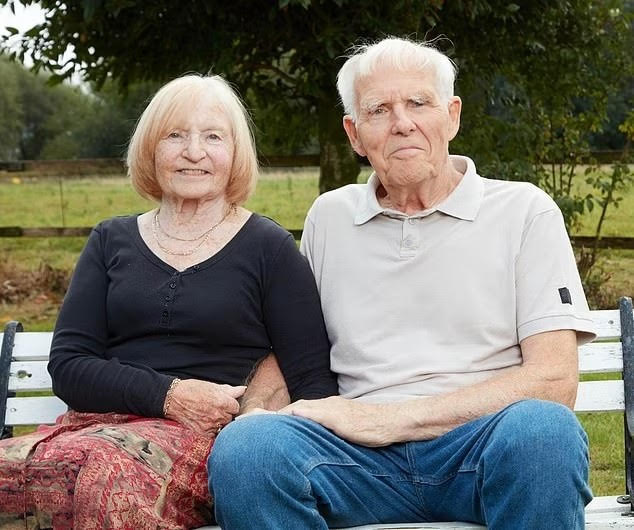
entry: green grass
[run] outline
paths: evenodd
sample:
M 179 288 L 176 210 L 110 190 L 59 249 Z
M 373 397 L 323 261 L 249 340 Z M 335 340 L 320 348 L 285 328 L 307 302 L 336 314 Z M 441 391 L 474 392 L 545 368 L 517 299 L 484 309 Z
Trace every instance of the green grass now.
M 615 237 L 634 236 L 634 223 L 632 211 L 634 213 L 634 185 L 630 185 L 626 190 L 616 194 L 617 197 L 621 196 L 623 198 L 617 207 L 610 206 L 606 214 L 602 229 L 602 235 L 606 237 Z M 600 209 L 595 206 L 592 211 L 586 213 L 581 220 L 580 226 L 575 231 L 576 235 L 594 235 L 600 215 Z M 581 178 L 579 178 L 574 189 L 582 196 L 589 194 L 597 195 L 596 191 Z
M 594 494 L 598 496 L 605 495 L 619 495 L 625 493 L 624 452 L 623 415 L 619 413 L 609 413 L 591 414 L 586 413 L 577 415 L 588 435 L 590 446 L 590 460 L 591 464 L 590 483 Z
M 101 178 L 95 177 L 65 179 L 61 187 L 64 195 L 63 218 L 59 181 L 55 178 L 18 178 L 13 175 L 0 175 L 0 226 L 61 226 L 64 217 L 66 226 L 90 226 L 110 216 L 142 212 L 154 207 L 153 203 L 139 198 L 124 177 Z M 318 194 L 318 172 L 314 169 L 298 171 L 265 171 L 259 183 L 256 192 L 246 205 L 250 209 L 271 217 L 287 228 L 302 228 L 305 214 Z M 591 485 L 596 495 L 616 495 L 624 491 L 622 414 L 581 414 L 580 419 L 591 439 Z M 56 268 L 71 269 L 84 243 L 84 238 L 0 238 L 0 261 L 35 270 L 44 262 Z M 60 300 L 53 297 L 37 297 L 19 304 L 0 303 L 0 324 L 14 318 L 23 321 L 29 331 L 50 330 L 53 326 Z M 634 295 L 634 250 L 613 250 L 605 253 L 603 268 L 612 276 L 607 285 L 618 295 L 625 294 Z M 605 222 L 604 236 L 634 236 L 634 188 L 627 192 L 619 209 L 611 210 Z M 591 234 L 598 218 L 596 211 L 584 219 L 578 233 Z M 365 169 L 358 181 L 365 181 L 370 171 Z
M 588 436 L 590 447 L 590 458 L 591 464 L 590 483 L 595 495 L 616 495 L 625 493 L 624 448 L 624 438 L 623 413 L 581 413 L 577 415 Z M 620 372 L 603 374 L 587 374 L 580 377 L 581 381 L 613 380 L 623 378 Z

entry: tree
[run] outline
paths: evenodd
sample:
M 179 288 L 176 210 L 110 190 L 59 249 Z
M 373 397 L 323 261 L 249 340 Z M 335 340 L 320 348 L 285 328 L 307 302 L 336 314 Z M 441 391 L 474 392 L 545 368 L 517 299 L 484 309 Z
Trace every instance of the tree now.
M 157 89 L 157 85 L 149 83 L 132 83 L 124 94 L 110 81 L 106 82 L 99 92 L 85 86 L 81 88 L 63 83 L 50 86 L 48 76 L 31 72 L 18 63 L 9 61 L 5 56 L 0 55 L 0 154 L 0 160 L 33 159 L 62 159 L 112 157 L 122 157 L 132 129 L 149 96 Z
M 556 120 L 555 132 L 568 125 L 559 118 L 570 114 L 570 96 L 585 86 L 587 70 L 599 74 L 608 52 L 618 63 L 627 50 L 615 48 L 627 26 L 622 8 L 631 0 L 539 0 L 517 4 L 507 0 L 480 0 L 448 2 L 441 0 L 380 0 L 360 4 L 351 0 L 237 0 L 229 3 L 216 0 L 193 0 L 185 4 L 163 0 L 144 2 L 140 0 L 40 0 L 48 19 L 28 32 L 17 57 L 35 49 L 35 68 L 46 67 L 61 79 L 77 71 L 100 85 L 111 77 L 124 86 L 139 80 L 164 81 L 188 71 L 223 73 L 264 110 L 270 109 L 278 116 L 295 116 L 289 123 L 291 134 L 302 134 L 302 124 L 316 124 L 321 160 L 321 192 L 357 180 L 358 165 L 341 127 L 341 113 L 335 89 L 335 77 L 347 48 L 353 43 L 392 34 L 432 38 L 445 34 L 452 39 L 438 42 L 459 65 L 458 91 L 465 101 L 464 127 L 456 145 L 462 152 L 478 154 L 482 162 L 510 174 L 534 165 L 527 148 L 537 145 L 541 125 L 529 120 L 536 95 L 543 99 L 538 108 Z M 565 93 L 552 93 L 550 104 L 545 105 L 551 80 L 564 79 L 558 86 Z M 63 63 L 57 62 L 70 45 L 75 55 Z M 270 126 L 254 116 L 261 131 Z M 602 86 L 612 83 L 612 78 L 602 77 Z M 284 119 L 280 124 L 278 139 L 284 134 Z M 14 0 L 0 0 L 0 4 L 12 4 Z
M 156 2 L 128 1 L 72 0 L 62 3 L 52 0 L 44 0 L 39 3 L 47 12 L 47 21 L 29 31 L 18 56 L 22 58 L 29 48 L 39 51 L 34 58 L 36 68 L 45 67 L 64 79 L 77 70 L 100 85 L 111 76 L 123 85 L 139 80 L 166 80 L 188 71 L 206 72 L 212 69 L 237 84 L 243 94 L 251 89 L 263 106 L 276 105 L 297 114 L 299 108 L 304 121 L 312 120 L 317 123 L 321 162 L 321 191 L 356 181 L 359 167 L 341 126 L 341 112 L 335 87 L 336 73 L 343 60 L 340 56 L 358 36 L 374 38 L 390 33 L 411 33 L 419 30 L 420 20 L 431 16 L 442 4 L 442 0 L 427 2 L 404 0 L 368 3 L 359 9 L 357 3 L 346 0 L 280 0 L 276 3 L 266 0 L 228 2 L 195 0 L 185 5 L 165 0 Z M 56 62 L 69 45 L 73 47 L 75 56 L 63 64 Z
M 16 66 L 8 61 L 4 56 L 0 54 L 0 78 L 3 80 L 0 84 L 0 160 L 13 160 L 18 159 L 20 134 L 23 126 L 23 117 L 22 108 L 19 103 L 20 99 L 19 86 L 15 74 Z

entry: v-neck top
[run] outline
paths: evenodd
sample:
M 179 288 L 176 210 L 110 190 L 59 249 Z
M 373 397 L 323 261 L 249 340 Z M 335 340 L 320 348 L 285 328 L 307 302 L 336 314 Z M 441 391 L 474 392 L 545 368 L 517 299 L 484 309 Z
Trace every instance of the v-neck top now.
M 325 397 L 337 393 L 336 380 L 329 367 L 329 345 L 314 279 L 306 260 L 299 254 L 292 236 L 272 220 L 253 213 L 236 235 L 218 253 L 181 272 L 163 261 L 149 249 L 139 233 L 136 216 L 115 217 L 99 224 L 92 232 L 78 261 L 55 328 L 49 363 L 54 392 L 76 411 L 121 412 L 153 417 L 161 417 L 166 392 L 174 377 L 235 385 L 243 384 L 257 360 L 273 351 L 276 355 L 293 400 Z

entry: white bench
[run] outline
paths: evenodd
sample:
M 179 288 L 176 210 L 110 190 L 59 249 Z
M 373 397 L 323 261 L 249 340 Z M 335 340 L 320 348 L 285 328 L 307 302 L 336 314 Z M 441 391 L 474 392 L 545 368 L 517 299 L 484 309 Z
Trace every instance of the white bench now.
M 623 374 L 622 379 L 580 382 L 575 407 L 576 412 L 623 412 L 625 425 L 625 437 L 626 495 L 595 498 L 586 509 L 586 528 L 634 528 L 634 511 L 631 504 L 632 480 L 634 476 L 634 461 L 632 457 L 634 422 L 634 322 L 631 299 L 623 297 L 620 302 L 620 310 L 603 310 L 591 312 L 599 335 L 597 341 L 579 348 L 579 369 L 581 374 L 618 372 Z M 27 397 L 16 397 L 15 392 L 51 389 L 51 381 L 46 368 L 52 335 L 50 332 L 23 332 L 21 324 L 11 321 L 0 336 L 2 347 L 0 355 L 0 433 L 10 437 L 12 426 L 54 423 L 56 417 L 66 411 L 66 405 L 55 396 Z M 451 523 L 423 523 L 377 524 L 355 527 L 355 530 L 406 529 L 444 529 L 483 528 L 474 524 L 455 522 Z M 219 529 L 208 525 L 205 530 Z

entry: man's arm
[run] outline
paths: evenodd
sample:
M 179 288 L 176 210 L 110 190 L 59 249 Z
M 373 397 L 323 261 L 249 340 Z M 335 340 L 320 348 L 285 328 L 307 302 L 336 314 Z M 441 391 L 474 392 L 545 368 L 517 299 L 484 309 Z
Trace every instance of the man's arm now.
M 500 410 L 509 404 L 525 399 L 540 399 L 558 402 L 572 408 L 575 402 L 578 380 L 578 367 L 576 333 L 572 330 L 558 330 L 531 335 L 520 343 L 524 363 L 488 380 L 447 394 L 393 403 L 379 404 L 370 404 L 338 397 L 333 397 L 311 401 L 299 401 L 284 408 L 283 412 L 309 418 L 320 423 L 345 439 L 358 444 L 375 447 L 401 442 L 433 439 L 469 421 Z
M 274 354 L 270 354 L 254 366 L 252 373 L 247 380 L 247 389 L 244 394 L 239 400 L 240 404 L 239 416 L 255 409 L 278 410 L 290 403 L 290 399 L 285 381 Z

